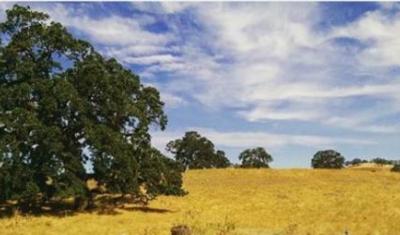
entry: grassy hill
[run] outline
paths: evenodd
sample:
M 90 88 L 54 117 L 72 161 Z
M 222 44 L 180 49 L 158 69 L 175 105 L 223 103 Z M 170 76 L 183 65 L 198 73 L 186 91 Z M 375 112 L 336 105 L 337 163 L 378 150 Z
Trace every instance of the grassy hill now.
M 104 215 L 86 213 L 62 217 L 47 216 L 33 217 L 16 216 L 11 218 L 0 219 L 1 234 L 129 234 L 169 234 L 169 229 L 174 225 L 182 223 L 188 225 L 194 230 L 194 234 L 345 234 L 345 230 L 350 234 L 397 234 L 400 230 L 400 174 L 391 172 L 387 169 L 374 166 L 361 169 L 326 170 L 295 169 L 285 170 L 228 169 L 216 170 L 189 170 L 184 177 L 184 184 L 189 193 L 186 197 L 160 197 L 145 208 L 128 204 L 124 209 L 120 209 L 116 215 Z

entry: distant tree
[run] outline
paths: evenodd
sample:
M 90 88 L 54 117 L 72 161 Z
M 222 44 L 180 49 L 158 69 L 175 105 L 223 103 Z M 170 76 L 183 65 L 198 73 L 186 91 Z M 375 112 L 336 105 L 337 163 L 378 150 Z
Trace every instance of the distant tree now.
M 380 157 L 376 158 L 375 158 L 371 160 L 371 162 L 376 164 L 383 165 L 389 165 L 393 163 L 391 162 L 393 161 L 382 158 L 378 158 Z
M 400 164 L 396 164 L 392 167 L 391 171 L 394 172 L 400 172 Z
M 214 145 L 211 141 L 194 131 L 186 132 L 183 138 L 174 140 L 169 142 L 166 149 L 174 155 L 175 159 L 179 162 L 186 168 L 194 169 L 209 168 L 221 168 L 228 167 L 230 163 L 224 152 L 220 150 L 216 151 Z
M 16 5 L 8 11 L 5 20 L 0 25 L 0 200 L 16 200 L 24 208 L 34 208 L 54 198 L 76 197 L 77 201 L 91 199 L 91 195 L 86 185 L 87 174 L 84 165 L 92 162 L 95 180 L 105 186 L 108 192 L 139 196 L 143 194 L 153 196 L 160 194 L 181 193 L 181 171 L 173 161 L 154 151 L 150 144 L 149 126 L 154 125 L 164 129 L 167 123 L 167 119 L 159 93 L 155 88 L 144 86 L 137 75 L 126 69 L 114 59 L 106 59 L 101 55 L 87 42 L 74 38 L 60 23 L 50 22 L 47 14 Z
M 343 168 L 344 161 L 344 157 L 339 153 L 333 150 L 325 150 L 323 151 L 318 151 L 314 156 L 312 160 L 312 167 L 315 168 L 329 168 L 336 169 Z
M 354 166 L 359 165 L 363 163 L 365 163 L 368 161 L 364 160 L 363 160 L 359 158 L 354 158 L 354 159 L 350 161 L 346 161 L 345 164 L 347 166 Z
M 269 163 L 273 161 L 273 160 L 272 156 L 268 153 L 267 153 L 265 149 L 261 147 L 256 147 L 258 148 L 247 149 L 242 152 L 239 156 L 239 160 L 242 161 L 242 167 L 249 168 L 269 168 Z

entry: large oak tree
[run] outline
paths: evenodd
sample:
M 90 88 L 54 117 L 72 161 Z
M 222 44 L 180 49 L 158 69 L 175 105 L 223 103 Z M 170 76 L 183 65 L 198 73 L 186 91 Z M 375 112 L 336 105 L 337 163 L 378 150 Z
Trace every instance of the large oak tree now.
M 114 59 L 103 58 L 88 42 L 74 38 L 61 24 L 49 21 L 46 14 L 16 5 L 8 11 L 6 20 L 0 24 L 0 200 L 16 200 L 29 207 L 42 203 L 54 198 L 63 198 L 71 196 L 78 198 L 88 198 L 90 193 L 86 185 L 87 171 L 85 166 L 93 165 L 93 174 L 98 183 L 106 188 L 108 192 L 135 195 L 155 196 L 159 194 L 181 194 L 181 168 L 172 160 L 168 159 L 150 146 L 149 125 L 155 125 L 164 130 L 167 120 L 159 93 L 155 88 L 143 86 L 138 76 L 129 70 L 124 68 Z

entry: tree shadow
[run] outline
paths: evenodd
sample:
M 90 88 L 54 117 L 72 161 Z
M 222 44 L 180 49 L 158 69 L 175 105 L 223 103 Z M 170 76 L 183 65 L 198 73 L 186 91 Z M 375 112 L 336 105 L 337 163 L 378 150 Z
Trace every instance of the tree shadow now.
M 163 214 L 167 213 L 171 213 L 175 212 L 169 209 L 157 208 L 156 208 L 144 206 L 137 206 L 133 207 L 125 207 L 119 208 L 126 211 L 135 211 L 147 213 L 158 213 Z
M 27 211 L 23 210 L 21 210 L 19 205 L 11 203 L 2 203 L 4 204 L 0 204 L 0 219 L 5 218 L 10 218 L 16 215 L 23 216 L 47 216 L 62 217 L 71 216 L 77 213 L 79 212 L 75 210 L 71 204 L 67 203 L 49 203 L 40 207 L 41 208 L 35 208 Z
M 149 207 L 141 203 L 136 203 L 123 201 L 119 202 L 114 200 L 109 201 L 102 199 L 94 207 L 88 208 L 84 210 L 80 210 L 75 208 L 73 203 L 69 202 L 53 202 L 43 205 L 39 208 L 32 210 L 26 211 L 22 211 L 18 205 L 14 203 L 6 203 L 0 204 L 0 219 L 5 218 L 11 218 L 16 215 L 23 216 L 43 216 L 62 217 L 73 216 L 77 214 L 88 213 L 95 213 L 99 215 L 116 215 L 121 214 L 121 211 L 132 211 L 146 213 L 157 213 L 162 214 L 169 213 L 173 213 L 174 211 L 168 209 L 160 208 Z

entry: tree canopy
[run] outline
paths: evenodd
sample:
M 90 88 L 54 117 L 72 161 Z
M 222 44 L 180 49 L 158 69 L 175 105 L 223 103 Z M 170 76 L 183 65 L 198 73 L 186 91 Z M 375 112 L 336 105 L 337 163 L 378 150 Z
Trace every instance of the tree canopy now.
M 113 58 L 106 59 L 87 42 L 77 39 L 71 34 L 60 23 L 50 22 L 48 14 L 32 11 L 29 7 L 15 6 L 7 11 L 7 16 L 4 22 L 0 23 L 0 194 L 0 200 L 14 199 L 20 202 L 39 203 L 55 197 L 67 197 L 71 196 L 87 198 L 89 194 L 86 184 L 87 172 L 85 165 L 93 165 L 93 174 L 98 183 L 105 186 L 109 192 L 127 194 L 153 196 L 164 193 L 181 194 L 181 169 L 174 161 L 167 158 L 150 146 L 149 125 L 157 126 L 163 130 L 166 126 L 167 120 L 159 93 L 155 88 L 142 85 L 138 76 L 126 69 Z
M 344 158 L 340 153 L 335 151 L 336 150 L 325 150 L 323 151 L 318 151 L 314 156 L 312 159 L 312 167 L 315 168 L 327 168 L 336 169 L 343 168 L 344 163 L 345 159 Z
M 359 158 L 354 158 L 353 160 L 349 161 L 345 161 L 344 165 L 345 164 L 347 166 L 355 166 L 359 165 L 363 163 L 367 163 L 368 162 L 367 160 L 363 160 Z
M 213 143 L 205 137 L 194 131 L 190 131 L 185 133 L 184 137 L 171 141 L 167 145 L 167 151 L 171 152 L 174 156 L 176 160 L 182 164 L 186 168 L 194 169 L 209 168 L 222 168 L 230 166 L 230 163 L 224 152 L 220 150 L 216 151 Z
M 239 156 L 239 160 L 242 161 L 242 167 L 249 168 L 269 168 L 269 163 L 273 161 L 272 157 L 264 148 L 260 147 L 255 147 L 257 148 L 248 149 L 244 150 Z
M 388 160 L 384 158 L 380 158 L 378 157 L 379 158 L 375 158 L 371 160 L 371 162 L 376 164 L 383 165 L 389 165 L 393 164 L 393 161 L 392 160 Z

